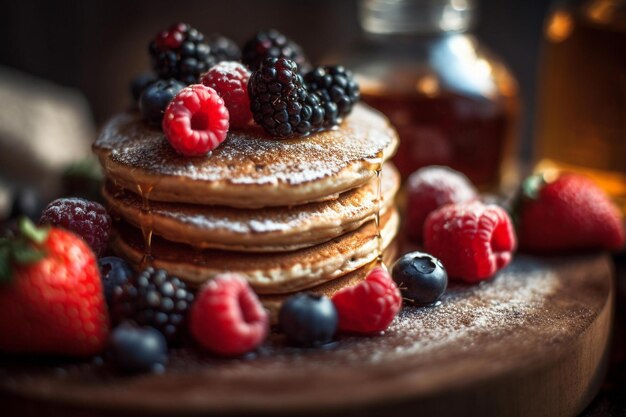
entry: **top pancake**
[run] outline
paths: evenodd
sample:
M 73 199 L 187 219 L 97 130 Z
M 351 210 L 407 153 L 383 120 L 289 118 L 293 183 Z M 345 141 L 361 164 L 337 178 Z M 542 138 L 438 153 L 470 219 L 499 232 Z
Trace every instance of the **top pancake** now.
M 136 193 L 139 186 L 143 192 L 150 191 L 148 199 L 158 201 L 189 203 L 248 208 L 294 205 L 337 198 L 338 194 L 364 184 L 376 174 L 375 170 L 395 152 L 398 142 L 397 134 L 383 115 L 364 105 L 357 105 L 350 116 L 336 129 L 317 133 L 306 137 L 281 140 L 269 137 L 258 127 L 230 131 L 225 141 L 208 156 L 191 158 L 180 155 L 173 150 L 160 129 L 149 127 L 136 112 L 121 113 L 110 120 L 92 147 L 99 157 L 107 177 L 119 186 Z

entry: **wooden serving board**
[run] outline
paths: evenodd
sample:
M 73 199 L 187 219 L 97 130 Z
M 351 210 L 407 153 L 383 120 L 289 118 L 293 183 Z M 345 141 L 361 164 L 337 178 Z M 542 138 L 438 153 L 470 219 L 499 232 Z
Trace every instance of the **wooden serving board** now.
M 235 360 L 219 360 L 189 349 L 173 352 L 169 369 L 165 375 L 118 376 L 98 362 L 63 364 L 6 358 L 0 364 L 0 409 L 9 411 L 8 415 L 124 416 L 137 415 L 208 415 L 239 414 L 335 415 L 508 416 L 571 416 L 581 412 L 594 396 L 603 378 L 613 311 L 613 270 L 610 258 L 602 255 L 546 259 L 520 257 L 493 280 L 474 286 L 452 285 L 439 305 L 425 308 L 405 308 L 389 330 L 382 336 L 367 338 L 345 337 L 326 349 L 305 350 L 286 347 L 280 334 L 276 334 L 253 356 Z

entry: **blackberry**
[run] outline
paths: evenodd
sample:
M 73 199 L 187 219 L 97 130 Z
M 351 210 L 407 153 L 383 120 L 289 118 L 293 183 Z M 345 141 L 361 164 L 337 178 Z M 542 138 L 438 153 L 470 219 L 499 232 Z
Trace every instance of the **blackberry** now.
M 180 279 L 169 275 L 165 270 L 148 267 L 142 272 L 121 286 L 116 287 L 113 294 L 112 317 L 115 324 L 131 320 L 142 326 L 151 326 L 160 331 L 171 344 L 179 341 L 186 330 L 186 322 L 187 312 L 193 301 L 194 295 Z
M 211 48 L 205 41 L 204 35 L 194 28 L 184 23 L 178 23 L 167 30 L 159 33 L 156 38 L 150 43 L 149 48 L 153 69 L 161 79 L 174 78 L 188 84 L 197 83 L 201 74 L 205 72 L 215 64 L 215 58 L 211 53 Z
M 348 115 L 351 111 L 353 106 L 358 100 L 360 96 L 359 87 L 355 81 L 351 72 L 342 66 L 319 66 L 304 75 L 304 79 L 308 89 L 312 93 L 317 95 L 325 106 L 334 107 L 328 103 L 332 103 L 336 105 L 336 112 L 326 109 L 325 126 L 332 126 L 338 124 L 339 120 Z
M 307 70 L 311 67 L 300 46 L 275 29 L 258 32 L 255 37 L 244 44 L 242 51 L 242 62 L 249 67 L 251 71 L 257 70 L 266 58 L 285 58 L 296 62 L 301 72 Z
M 208 38 L 207 42 L 210 48 L 212 56 L 214 57 L 216 64 L 225 61 L 241 61 L 241 51 L 238 45 L 231 39 L 217 34 L 213 34 Z
M 324 110 L 317 96 L 308 93 L 303 84 L 302 76 L 298 74 L 298 66 L 294 61 L 283 58 L 267 58 L 262 64 L 259 70 L 251 75 L 248 86 L 248 92 L 250 99 L 250 106 L 255 122 L 263 127 L 267 133 L 275 137 L 303 136 L 318 130 L 322 127 L 324 120 Z

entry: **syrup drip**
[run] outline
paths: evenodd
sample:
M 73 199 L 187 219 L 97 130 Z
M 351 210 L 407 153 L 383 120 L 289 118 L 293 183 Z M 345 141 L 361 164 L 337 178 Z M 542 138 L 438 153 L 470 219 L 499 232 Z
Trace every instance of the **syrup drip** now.
M 151 210 L 149 197 L 153 189 L 153 185 L 147 185 L 137 184 L 137 188 L 142 200 L 142 208 L 140 214 L 140 229 L 141 229 L 144 241 L 144 254 L 140 264 L 141 270 L 152 264 L 153 258 L 151 253 L 151 249 L 153 229 L 153 221 L 152 210 Z
M 383 201 L 382 184 L 383 151 L 381 150 L 376 155 L 375 171 L 377 180 L 376 193 L 376 205 L 375 220 L 377 243 L 377 264 L 385 267 L 383 260 L 383 240 L 381 232 L 380 213 Z

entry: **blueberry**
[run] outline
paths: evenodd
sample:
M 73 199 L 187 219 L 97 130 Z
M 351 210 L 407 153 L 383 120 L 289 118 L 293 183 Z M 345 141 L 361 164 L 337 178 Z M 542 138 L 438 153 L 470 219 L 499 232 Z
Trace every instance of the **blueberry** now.
M 153 83 L 146 88 L 141 95 L 139 101 L 139 107 L 142 115 L 149 124 L 156 126 L 160 126 L 164 112 L 167 106 L 173 98 L 185 85 L 179 81 L 172 79 L 166 80 L 159 80 Z
M 142 93 L 148 86 L 157 81 L 157 77 L 152 73 L 144 73 L 137 76 L 132 80 L 130 88 L 131 88 L 131 92 L 134 102 L 137 103 Z
M 123 286 L 134 274 L 133 270 L 125 260 L 114 256 L 110 256 L 108 257 L 104 257 L 98 260 L 98 264 L 101 276 L 105 297 L 107 301 L 107 304 L 111 305 L 115 288 Z
M 304 293 L 299 293 L 288 298 L 281 307 L 279 314 L 279 324 L 282 330 L 291 344 L 302 347 L 313 347 L 322 345 L 331 342 L 338 326 L 338 315 L 333 303 L 328 297 Z
M 448 278 L 447 273 L 440 260 L 426 253 L 416 251 L 406 254 L 396 261 L 391 270 L 392 277 L 400 289 L 404 299 L 415 305 L 427 305 L 436 302 L 444 292 L 447 286 Z
M 109 344 L 109 353 L 114 364 L 122 371 L 131 373 L 150 372 L 162 372 L 168 360 L 167 351 L 167 344 L 164 336 L 158 331 L 150 327 L 137 327 L 129 323 L 123 323 L 116 327 L 112 332 Z

